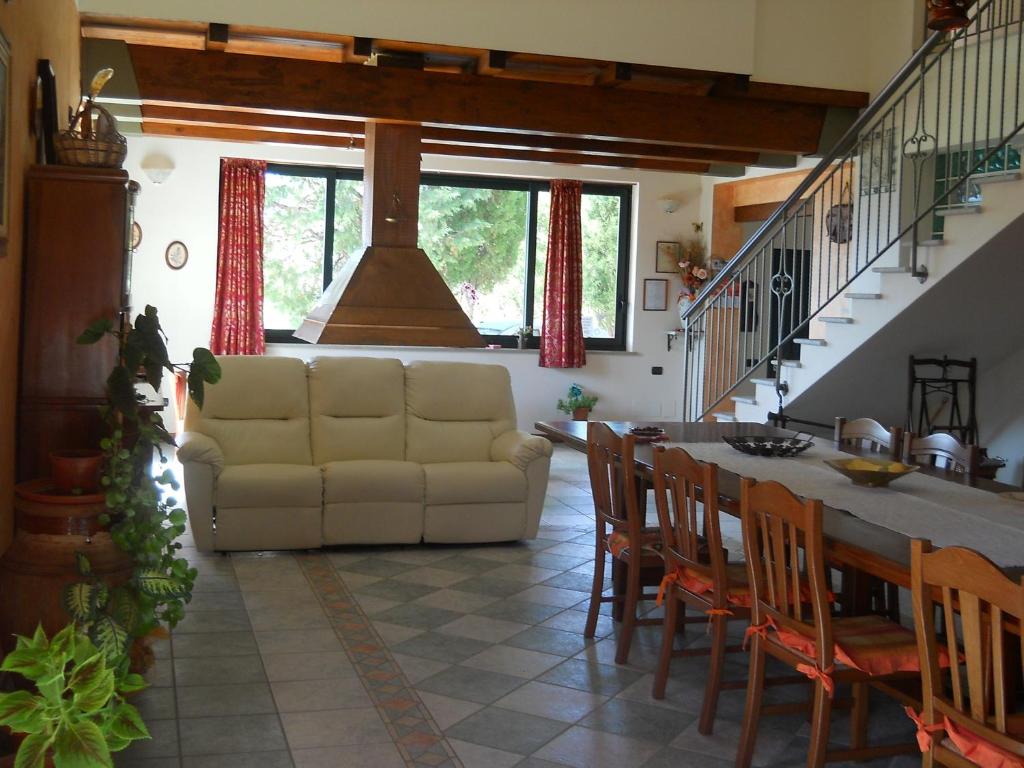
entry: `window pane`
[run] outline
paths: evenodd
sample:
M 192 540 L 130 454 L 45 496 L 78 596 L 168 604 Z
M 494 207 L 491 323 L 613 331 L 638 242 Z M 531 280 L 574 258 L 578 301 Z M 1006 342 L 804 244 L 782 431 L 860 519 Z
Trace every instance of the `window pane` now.
M 362 232 L 363 184 L 362 180 L 346 179 L 338 179 L 336 183 L 334 219 L 333 272 L 335 276 L 349 259 L 359 257 L 363 250 Z
M 272 329 L 296 329 L 323 293 L 323 269 L 326 209 L 326 182 L 324 178 L 267 173 L 266 178 L 266 191 L 264 211 L 264 327 Z
M 584 194 L 581 201 L 581 217 L 583 248 L 583 300 L 582 317 L 584 336 L 588 338 L 615 338 L 617 288 L 619 253 L 619 224 L 621 203 L 619 196 Z M 541 192 L 538 199 L 537 253 L 534 299 L 535 312 L 534 323 L 538 331 L 543 319 L 543 298 L 547 248 L 550 196 L 549 192 Z
M 422 185 L 420 191 L 419 245 L 428 255 L 465 311 L 482 334 L 514 335 L 524 321 L 523 305 L 525 290 L 525 235 L 528 194 L 525 190 L 503 190 L 448 186 Z

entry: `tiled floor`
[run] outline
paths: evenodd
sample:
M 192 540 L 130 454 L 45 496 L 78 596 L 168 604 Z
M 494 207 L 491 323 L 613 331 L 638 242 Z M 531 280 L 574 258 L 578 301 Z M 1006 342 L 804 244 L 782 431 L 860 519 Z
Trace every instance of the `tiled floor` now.
M 240 766 L 315 768 L 438 766 L 542 768 L 546 766 L 684 767 L 715 768 L 732 765 L 742 711 L 743 691 L 723 692 L 714 736 L 699 735 L 695 727 L 703 690 L 704 659 L 675 660 L 666 700 L 655 701 L 649 696 L 660 628 L 639 629 L 628 666 L 614 665 L 615 630 L 609 616 L 602 616 L 594 642 L 582 637 L 592 566 L 593 515 L 583 455 L 562 447 L 556 449 L 540 537 L 517 544 L 471 547 L 348 548 L 309 553 L 214 555 L 187 550 L 201 573 L 187 617 L 158 651 L 159 659 L 138 702 L 154 738 L 121 754 L 116 764 L 131 768 L 216 768 Z M 757 766 L 804 765 L 808 726 L 801 716 L 763 718 L 755 762 Z M 914 729 L 895 705 L 880 699 L 872 709 L 872 739 L 911 741 Z M 727 675 L 745 677 L 745 655 L 729 659 Z M 916 756 L 867 763 L 871 766 L 917 766 Z M 805 687 L 772 689 L 775 698 L 804 697 Z M 706 643 L 702 629 L 692 627 L 680 642 Z M 843 716 L 833 730 L 836 742 L 847 737 Z

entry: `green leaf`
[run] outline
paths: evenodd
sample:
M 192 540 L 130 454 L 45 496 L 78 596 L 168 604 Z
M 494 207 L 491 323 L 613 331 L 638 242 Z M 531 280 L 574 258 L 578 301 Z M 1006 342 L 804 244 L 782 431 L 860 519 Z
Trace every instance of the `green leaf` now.
M 35 681 L 46 675 L 49 670 L 46 660 L 46 650 L 35 648 L 17 648 L 4 658 L 0 667 L 0 671 L 13 672 L 20 674 L 30 680 Z
M 116 366 L 112 370 L 107 380 L 108 395 L 114 407 L 123 413 L 134 417 L 137 410 L 136 392 L 132 374 L 126 366 Z
M 64 606 L 74 621 L 79 622 L 87 620 L 94 613 L 94 586 L 86 581 L 67 585 L 63 591 L 62 600 Z
M 74 624 L 69 624 L 57 633 L 52 639 L 50 645 L 50 653 L 52 658 L 60 661 L 59 666 L 62 668 L 67 661 L 74 657 L 76 638 L 78 631 Z
M 126 703 L 121 703 L 113 710 L 110 726 L 111 733 L 120 738 L 130 740 L 136 740 L 150 738 L 149 732 L 137 710 L 134 706 Z
M 114 660 L 126 652 L 131 638 L 126 628 L 113 618 L 107 615 L 99 616 L 90 631 L 90 637 L 102 654 L 109 660 Z
M 35 732 L 24 739 L 17 752 L 13 768 L 44 768 L 46 755 L 54 739 L 52 735 L 41 732 Z
M 144 678 L 140 675 L 135 673 L 129 673 L 116 682 L 116 687 L 119 692 L 124 693 L 130 693 L 144 690 L 148 685 Z
M 144 569 L 136 573 L 135 580 L 141 592 L 149 596 L 162 599 L 183 598 L 188 596 L 189 592 L 182 580 L 174 578 L 163 571 L 158 569 Z
M 112 765 L 109 750 L 105 740 L 98 726 L 89 720 L 80 720 L 76 722 L 63 723 L 56 733 L 54 748 L 54 768 L 108 768 Z
M 76 665 L 80 665 L 100 652 L 90 638 L 90 634 L 93 628 L 93 622 L 83 623 L 81 628 L 82 632 L 77 638 L 73 661 Z
M 117 588 L 112 592 L 109 607 L 109 614 L 130 633 L 134 633 L 138 620 L 139 610 L 136 598 L 127 588 Z
M 11 693 L 0 694 L 0 725 L 8 726 L 14 733 L 37 733 L 43 730 L 46 722 L 44 716 L 45 700 L 26 691 L 16 691 Z
M 77 343 L 83 345 L 96 343 L 113 330 L 113 322 L 109 318 L 105 318 L 92 322 L 77 338 Z
M 107 705 L 114 693 L 114 670 L 104 669 L 98 676 L 90 681 L 88 686 L 83 685 L 74 690 L 73 704 L 84 713 L 93 713 Z
M 92 575 L 93 571 L 92 570 L 91 564 L 87 557 L 84 553 L 76 551 L 75 554 L 75 562 L 78 573 L 83 577 Z

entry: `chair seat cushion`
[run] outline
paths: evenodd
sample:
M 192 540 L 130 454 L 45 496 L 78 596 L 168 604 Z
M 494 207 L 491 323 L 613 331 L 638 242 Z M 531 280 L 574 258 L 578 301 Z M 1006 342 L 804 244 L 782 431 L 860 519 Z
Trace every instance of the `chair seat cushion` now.
M 629 553 L 630 546 L 629 535 L 624 531 L 614 531 L 607 536 L 608 549 L 615 558 L 621 558 Z M 643 530 L 640 536 L 640 545 L 642 550 L 649 550 L 644 555 L 654 555 L 660 558 L 658 552 L 662 545 L 662 538 L 659 530 Z
M 967 725 L 955 722 L 945 715 L 933 725 L 926 724 L 922 713 L 918 713 L 911 707 L 904 707 L 905 711 L 917 727 L 917 741 L 922 752 L 926 753 L 932 748 L 934 741 L 932 737 L 941 738 L 940 746 L 975 765 L 985 768 L 1024 768 L 1024 757 L 1011 753 L 973 730 Z M 1020 741 L 1024 727 L 1024 715 L 1007 715 L 1006 734 L 1010 739 Z M 990 728 L 993 724 L 992 718 L 988 718 Z M 945 732 L 945 739 L 938 735 Z
M 326 463 L 323 468 L 324 478 L 324 500 L 326 504 L 346 502 L 417 502 L 422 504 L 424 497 L 424 474 L 422 465 L 412 462 L 385 460 L 352 460 Z
M 322 479 L 320 467 L 309 465 L 279 464 L 245 464 L 225 467 L 216 481 L 215 504 L 221 507 L 269 508 L 274 507 L 320 507 L 322 502 Z
M 527 497 L 527 483 L 524 473 L 508 462 L 473 461 L 430 464 L 423 464 L 426 504 L 434 505 L 524 502 Z
M 714 584 L 712 576 L 690 567 L 676 568 L 674 573 L 666 575 L 662 582 L 662 589 L 673 583 L 694 594 L 699 595 L 711 594 L 714 590 Z M 747 572 L 744 564 L 726 564 L 726 577 L 727 581 L 726 602 L 731 605 L 749 608 L 753 602 L 749 586 L 747 582 Z
M 871 615 L 833 619 L 832 626 L 835 659 L 842 664 L 872 676 L 886 675 L 901 672 L 920 672 L 920 666 L 916 638 L 914 632 L 881 616 Z M 816 650 L 814 640 L 797 632 L 773 626 L 777 640 L 793 650 L 813 658 Z M 949 667 L 949 656 L 944 648 L 939 648 L 940 666 Z

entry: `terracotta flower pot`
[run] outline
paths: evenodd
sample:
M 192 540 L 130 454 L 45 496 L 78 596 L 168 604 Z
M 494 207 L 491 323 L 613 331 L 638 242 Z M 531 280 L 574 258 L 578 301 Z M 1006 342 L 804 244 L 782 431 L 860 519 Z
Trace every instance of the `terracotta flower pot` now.
M 579 407 L 581 408 L 576 408 L 573 412 L 573 420 L 578 421 L 587 421 L 591 409 L 583 407 Z
M 959 29 L 966 26 L 970 23 L 965 4 L 956 0 L 931 0 L 928 4 L 928 28 L 934 30 L 945 31 Z
M 103 459 L 102 452 L 95 450 L 62 450 L 49 453 L 53 483 L 60 492 L 88 494 L 96 492 L 99 488 L 100 475 Z

